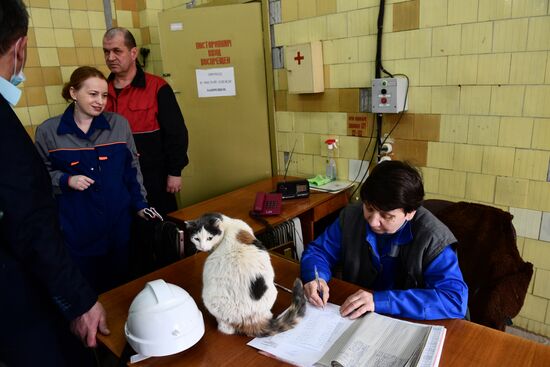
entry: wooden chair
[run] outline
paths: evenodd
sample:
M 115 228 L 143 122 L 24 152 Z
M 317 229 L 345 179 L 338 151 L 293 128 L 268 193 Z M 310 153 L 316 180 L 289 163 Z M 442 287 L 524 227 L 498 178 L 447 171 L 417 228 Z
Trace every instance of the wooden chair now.
M 465 280 L 469 288 L 469 299 L 468 304 L 471 321 L 503 331 L 507 324 L 511 324 L 511 319 L 517 315 L 522 307 L 533 272 L 533 264 L 523 261 L 517 248 L 515 230 L 512 224 L 513 216 L 509 213 L 496 208 L 485 205 L 465 202 L 456 203 L 448 201 L 431 199 L 424 202 L 424 206 L 449 227 L 458 240 L 457 252 L 460 266 Z

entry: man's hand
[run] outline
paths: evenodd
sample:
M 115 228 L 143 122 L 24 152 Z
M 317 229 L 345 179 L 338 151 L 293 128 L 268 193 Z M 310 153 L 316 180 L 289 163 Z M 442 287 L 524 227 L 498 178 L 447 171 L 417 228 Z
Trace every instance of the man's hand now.
M 359 290 L 347 298 L 340 308 L 340 312 L 341 316 L 345 317 L 349 316 L 350 319 L 355 319 L 367 312 L 371 311 L 375 311 L 375 306 L 373 298 L 373 293 L 363 290 Z
M 86 176 L 82 175 L 77 175 L 73 176 L 70 176 L 68 183 L 69 187 L 73 188 L 74 190 L 83 191 L 90 187 L 95 181 L 92 179 Z
M 180 191 L 181 189 L 181 176 L 174 176 L 168 175 L 167 178 L 167 182 L 166 191 L 169 193 L 176 193 Z
M 97 302 L 92 307 L 92 308 L 82 315 L 71 321 L 70 326 L 72 332 L 80 338 L 87 347 L 95 347 L 97 344 L 96 337 L 97 331 L 104 335 L 109 335 L 110 331 L 108 328 L 106 320 L 106 312 L 101 303 Z
M 318 288 L 317 280 L 312 280 L 304 285 L 304 289 L 306 298 L 309 302 L 315 306 L 320 307 L 324 307 L 328 301 L 329 297 L 329 288 L 325 280 L 320 278 L 319 281 L 321 289 Z M 320 294 L 322 290 L 323 297 L 321 300 Z

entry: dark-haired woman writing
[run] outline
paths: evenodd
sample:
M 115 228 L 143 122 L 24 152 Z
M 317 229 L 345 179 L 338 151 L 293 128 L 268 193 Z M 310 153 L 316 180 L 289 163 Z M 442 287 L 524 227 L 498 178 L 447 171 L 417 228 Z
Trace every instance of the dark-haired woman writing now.
M 343 279 L 366 288 L 349 296 L 340 308 L 340 315 L 354 319 L 369 311 L 414 319 L 464 318 L 467 308 L 468 290 L 460 270 L 454 247 L 457 241 L 449 229 L 426 209 L 422 207 L 424 192 L 421 176 L 414 167 L 399 161 L 385 161 L 375 167 L 361 188 L 361 202 L 349 205 L 340 212 L 340 217 L 306 248 L 301 259 L 301 274 L 305 284 L 305 291 L 309 301 L 316 306 L 323 306 L 329 299 L 329 288 L 327 284 L 336 265 L 341 266 Z M 315 280 L 315 267 L 318 271 L 321 290 Z

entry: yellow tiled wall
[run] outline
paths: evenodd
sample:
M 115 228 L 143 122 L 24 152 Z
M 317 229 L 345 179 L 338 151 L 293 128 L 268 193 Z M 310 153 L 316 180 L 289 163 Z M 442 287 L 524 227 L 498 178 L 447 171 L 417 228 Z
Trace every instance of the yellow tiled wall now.
M 523 309 L 514 324 L 550 337 L 550 192 L 549 171 L 550 149 L 550 12 L 548 0 L 387 0 L 385 10 L 383 44 L 383 65 L 390 72 L 407 74 L 410 80 L 409 109 L 390 136 L 394 139 L 394 159 L 408 159 L 421 167 L 428 197 L 485 203 L 512 212 L 518 236 L 518 247 L 524 259 L 533 263 L 535 271 Z M 287 94 L 286 69 L 275 69 L 276 122 L 279 171 L 283 169 L 283 151 L 289 151 L 296 141 L 294 156 L 289 169 L 290 174 L 307 177 L 324 172 L 326 149 L 322 141 L 328 137 L 337 137 L 340 143 L 337 162 L 339 178 L 348 179 L 348 159 L 361 159 L 372 135 L 373 117 L 368 114 L 366 134 L 354 137 L 349 128 L 350 118 L 359 112 L 359 88 L 368 87 L 373 77 L 376 48 L 376 22 L 379 10 L 379 0 L 280 0 L 282 21 L 274 26 L 274 43 L 280 47 L 317 40 L 323 42 L 325 93 L 313 95 Z M 387 132 L 395 125 L 396 117 L 385 115 L 382 131 Z M 369 159 L 373 150 L 371 146 L 365 156 Z M 336 124 L 326 124 L 331 118 Z

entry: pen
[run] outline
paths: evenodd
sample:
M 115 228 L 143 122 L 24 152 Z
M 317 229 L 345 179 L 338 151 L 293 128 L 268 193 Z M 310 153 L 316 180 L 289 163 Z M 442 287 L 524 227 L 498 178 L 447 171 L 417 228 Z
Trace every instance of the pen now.
M 314 265 L 315 278 L 318 288 L 318 292 L 320 297 L 324 305 L 323 296 L 323 292 L 321 286 L 318 272 L 317 267 L 318 266 Z

